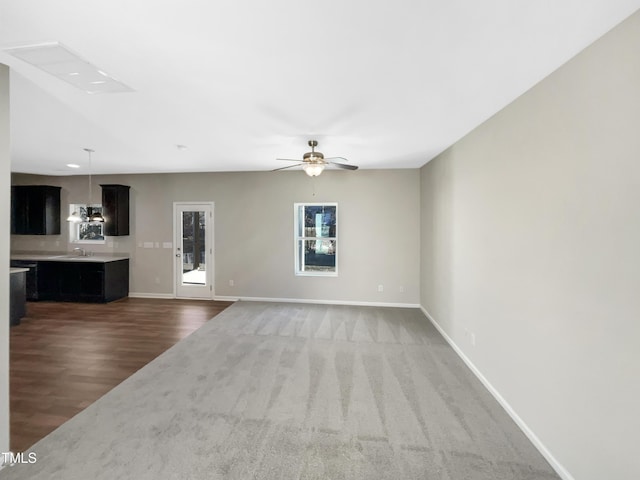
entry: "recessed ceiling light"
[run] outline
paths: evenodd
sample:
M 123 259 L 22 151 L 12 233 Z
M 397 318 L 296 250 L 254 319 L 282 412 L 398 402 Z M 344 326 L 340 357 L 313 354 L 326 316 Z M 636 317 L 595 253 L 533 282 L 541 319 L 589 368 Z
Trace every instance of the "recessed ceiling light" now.
M 183 151 L 187 149 L 188 147 L 185 145 L 181 144 L 177 144 L 176 147 L 178 150 Z
M 67 164 L 66 166 L 70 168 L 79 168 L 80 166 L 76 164 Z
M 132 92 L 131 88 L 120 82 L 67 48 L 58 42 L 50 42 L 48 43 L 34 44 L 5 48 L 4 51 L 44 71 L 61 79 L 90 94 L 105 93 Z

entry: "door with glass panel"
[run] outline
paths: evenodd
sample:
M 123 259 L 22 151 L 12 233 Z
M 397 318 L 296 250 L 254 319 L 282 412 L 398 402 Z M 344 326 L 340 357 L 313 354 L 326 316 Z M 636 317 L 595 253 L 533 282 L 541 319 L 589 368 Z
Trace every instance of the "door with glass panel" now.
M 190 203 L 174 202 L 175 234 L 175 267 L 176 297 L 183 298 L 197 298 L 208 299 L 213 298 L 212 274 L 213 270 L 213 203 Z

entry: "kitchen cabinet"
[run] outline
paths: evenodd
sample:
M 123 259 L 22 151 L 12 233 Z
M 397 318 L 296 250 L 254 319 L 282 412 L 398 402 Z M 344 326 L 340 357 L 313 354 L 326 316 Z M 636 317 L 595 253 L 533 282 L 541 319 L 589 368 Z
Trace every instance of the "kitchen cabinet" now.
M 64 262 L 60 261 L 38 261 L 38 298 L 42 300 L 88 302 L 94 302 L 103 303 L 127 297 L 129 288 L 129 259 L 105 262 L 75 261 Z
M 20 324 L 20 319 L 26 315 L 26 309 L 25 305 L 26 301 L 26 273 L 27 269 L 21 268 L 10 268 L 10 310 L 9 318 L 11 327 L 12 326 Z
M 27 269 L 25 283 L 26 281 L 26 300 L 38 300 L 37 293 L 37 278 L 38 274 L 37 269 L 37 262 L 32 261 L 18 260 L 10 260 L 10 267 L 15 268 L 22 268 Z
M 39 300 L 56 300 L 59 294 L 59 271 L 58 264 L 53 262 L 40 261 L 36 263 L 37 267 L 36 268 L 38 273 L 37 280 L 36 298 Z
M 60 235 L 60 195 L 61 187 L 44 185 L 23 185 L 11 187 L 11 233 L 17 235 Z
M 111 184 L 102 184 L 102 200 L 103 214 L 106 220 L 104 226 L 104 235 L 111 236 L 124 236 L 129 235 L 129 225 L 130 221 L 129 210 L 130 187 L 125 185 Z

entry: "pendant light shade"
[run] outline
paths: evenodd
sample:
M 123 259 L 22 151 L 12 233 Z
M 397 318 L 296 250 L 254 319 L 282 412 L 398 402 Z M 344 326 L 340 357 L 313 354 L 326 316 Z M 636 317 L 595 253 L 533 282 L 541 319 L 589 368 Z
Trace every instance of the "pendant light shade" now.
M 76 211 L 75 210 L 72 214 L 67 217 L 66 221 L 69 222 L 74 223 L 78 223 L 82 221 L 82 219 L 78 212 Z
M 101 213 L 99 212 L 94 212 L 92 211 L 92 207 L 88 207 L 89 221 L 89 222 L 96 223 L 103 223 L 105 220 Z

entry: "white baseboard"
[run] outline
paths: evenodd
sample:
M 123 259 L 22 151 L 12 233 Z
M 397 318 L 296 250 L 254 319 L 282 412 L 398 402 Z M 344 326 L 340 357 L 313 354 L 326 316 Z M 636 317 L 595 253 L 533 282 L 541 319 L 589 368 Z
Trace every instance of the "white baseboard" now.
M 213 298 L 206 298 L 192 297 L 194 298 L 186 297 L 178 297 L 173 294 L 168 294 L 146 293 L 135 292 L 127 294 L 129 297 L 134 298 L 157 299 L 176 299 L 183 300 L 206 301 L 210 301 L 215 299 Z
M 256 297 L 230 296 L 221 296 L 215 295 L 212 300 L 220 301 L 253 301 L 274 302 L 293 303 L 316 304 L 342 305 L 361 306 L 389 307 L 406 308 L 420 308 L 419 304 L 380 302 L 349 301 L 335 300 L 302 299 L 292 298 Z M 177 298 L 174 294 L 145 293 L 139 292 L 131 292 L 127 295 L 132 298 L 142 298 L 173 299 Z M 210 300 L 212 299 L 199 299 L 195 298 L 192 300 Z
M 132 298 L 145 298 L 168 299 L 173 299 L 176 297 L 172 294 L 165 294 L 151 293 L 133 292 L 129 292 L 128 296 Z
M 254 301 L 273 302 L 294 303 L 317 304 L 343 305 L 358 306 L 394 307 L 401 308 L 420 308 L 419 304 L 379 302 L 350 301 L 334 300 L 303 299 L 293 298 L 252 297 L 220 296 L 215 296 L 213 300 L 228 301 Z
M 520 417 L 510 405 L 472 362 L 434 319 L 421 304 L 420 308 L 427 318 L 434 326 L 463 361 L 470 369 L 509 415 L 556 472 L 563 480 L 576 480 L 553 455 L 536 435 Z

